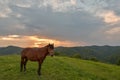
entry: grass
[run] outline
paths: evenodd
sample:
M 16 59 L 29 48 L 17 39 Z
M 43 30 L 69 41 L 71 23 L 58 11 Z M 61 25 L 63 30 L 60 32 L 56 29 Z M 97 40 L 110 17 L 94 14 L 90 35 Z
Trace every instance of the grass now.
M 39 77 L 37 74 L 37 70 L 38 66 L 37 62 L 32 62 L 28 61 L 27 67 L 27 71 L 25 72 L 20 72 L 20 56 L 18 55 L 10 55 L 6 56 L 0 56 L 0 80 L 120 80 L 120 75 L 119 77 L 120 71 L 120 66 L 113 65 L 90 61 L 77 59 L 65 57 L 56 57 L 56 56 L 52 58 L 53 57 L 47 57 L 42 66 L 42 75 Z

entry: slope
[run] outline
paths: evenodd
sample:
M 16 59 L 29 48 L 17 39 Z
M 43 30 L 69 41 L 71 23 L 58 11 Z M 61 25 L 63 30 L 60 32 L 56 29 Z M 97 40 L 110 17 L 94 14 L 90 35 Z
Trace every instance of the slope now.
M 20 52 L 21 52 L 23 48 L 15 46 L 10 46 L 6 47 L 0 47 L 0 55 L 5 55 L 16 54 L 20 54 Z
M 68 56 L 71 56 L 77 53 L 78 54 L 80 54 L 83 59 L 89 59 L 95 57 L 96 57 L 96 59 L 103 62 L 116 64 L 120 58 L 120 57 L 116 57 L 119 56 L 120 56 L 120 46 L 110 46 L 104 45 L 106 46 L 91 46 L 77 47 L 58 47 L 55 49 L 57 53 L 58 52 Z
M 95 62 L 84 60 L 77 59 L 65 57 L 56 57 L 58 56 L 52 57 L 54 58 L 48 56 L 44 62 L 42 66 L 42 75 L 41 77 L 37 76 L 37 75 L 36 71 L 38 66 L 36 62 L 31 62 L 29 61 L 27 65 L 27 72 L 22 72 L 22 74 L 19 70 L 20 56 L 18 55 L 10 55 L 6 56 L 0 56 L 0 80 L 120 80 L 120 75 L 119 77 L 120 71 L 120 67 L 118 66 L 107 64 L 96 62 Z

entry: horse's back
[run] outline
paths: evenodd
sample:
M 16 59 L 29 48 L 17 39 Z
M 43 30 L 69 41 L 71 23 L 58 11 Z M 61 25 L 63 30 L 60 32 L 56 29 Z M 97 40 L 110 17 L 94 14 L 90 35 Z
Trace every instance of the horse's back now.
M 23 49 L 21 53 L 21 57 L 25 57 L 31 53 L 31 49 L 33 48 L 27 48 Z
M 23 49 L 23 50 L 21 54 L 21 57 L 29 59 L 29 60 L 34 61 L 38 60 L 38 55 L 39 51 L 38 53 L 38 48 L 27 48 Z
M 30 49 L 31 48 L 26 48 L 22 50 L 21 55 L 25 55 Z

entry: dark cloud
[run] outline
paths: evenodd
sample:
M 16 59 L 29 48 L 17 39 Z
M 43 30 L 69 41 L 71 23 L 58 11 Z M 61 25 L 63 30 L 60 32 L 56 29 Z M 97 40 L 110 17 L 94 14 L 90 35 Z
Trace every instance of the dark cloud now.
M 109 0 L 97 0 L 97 2 L 94 0 L 91 3 L 90 0 L 86 0 L 84 3 L 80 1 L 81 2 L 77 3 L 74 2 L 75 0 L 72 2 L 70 0 L 66 0 L 69 2 L 60 2 L 62 6 L 61 8 L 60 3 L 57 7 L 57 3 L 53 1 L 45 0 L 48 2 L 47 3 L 43 0 L 43 2 L 41 2 L 37 1 L 37 2 L 30 0 L 32 2 L 24 2 L 26 3 L 18 2 L 17 1 L 13 3 L 12 4 L 9 0 L 10 4 L 6 3 L 6 8 L 10 8 L 12 12 L 8 15 L 9 17 L 4 18 L 0 18 L 0 35 L 7 35 L 11 34 L 24 35 L 42 35 L 51 38 L 62 40 L 66 40 L 75 41 L 80 42 L 78 41 L 83 41 L 90 44 L 108 44 L 112 45 L 114 44 L 118 44 L 118 39 L 107 41 L 106 40 L 107 33 L 105 36 L 104 32 L 105 32 L 107 27 L 113 28 L 111 27 L 115 26 L 118 22 L 119 23 L 119 19 L 120 13 L 118 9 L 119 9 L 118 1 Z M 113 25 L 113 21 L 109 23 L 105 22 L 106 17 L 108 14 L 108 12 L 115 12 L 111 15 L 119 17 L 118 18 L 118 21 L 116 21 Z M 105 14 L 103 15 L 101 17 L 101 14 Z M 46 5 L 44 4 L 42 3 L 46 3 Z M 118 23 L 117 28 L 119 25 Z M 77 0 L 75 1 L 79 2 Z M 113 17 L 112 17 L 113 19 L 115 18 Z

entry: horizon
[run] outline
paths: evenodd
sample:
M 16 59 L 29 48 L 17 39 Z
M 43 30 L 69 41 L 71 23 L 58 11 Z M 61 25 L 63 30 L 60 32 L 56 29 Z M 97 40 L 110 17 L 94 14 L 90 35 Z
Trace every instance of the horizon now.
M 115 45 L 117 46 L 105 45 L 89 45 L 87 46 L 68 46 L 68 48 L 77 47 L 90 47 L 94 46 L 101 47 L 105 46 L 112 47 L 120 47 L 120 46 Z M 26 48 L 28 47 L 23 47 L 12 45 L 9 45 L 5 46 L 0 46 L 0 48 L 13 47 L 15 47 Z M 60 47 L 67 47 L 65 46 L 55 46 L 55 48 Z M 33 47 L 34 48 L 39 48 L 37 47 Z M 40 46 L 43 47 L 45 46 Z M 31 47 L 31 48 L 32 48 L 32 47 Z
M 4 46 L 13 45 L 21 47 L 41 47 L 49 43 L 54 43 L 55 47 L 60 46 L 70 47 L 79 46 L 103 45 L 118 46 L 120 46 L 120 36 L 119 38 L 120 32 L 120 14 L 119 9 L 120 11 L 120 4 L 119 6 L 120 1 L 110 0 L 59 0 L 35 0 L 37 1 L 31 0 L 18 0 L 13 2 L 12 0 L 1 0 L 0 3 L 0 47 Z

